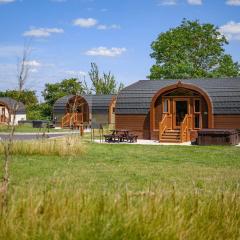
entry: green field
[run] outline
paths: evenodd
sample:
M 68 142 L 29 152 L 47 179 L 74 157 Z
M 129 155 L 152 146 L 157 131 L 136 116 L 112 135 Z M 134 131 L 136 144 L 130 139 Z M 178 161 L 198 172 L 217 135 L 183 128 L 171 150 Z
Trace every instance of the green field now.
M 240 239 L 240 147 L 155 146 L 106 144 L 92 144 L 84 140 L 83 145 L 84 151 L 76 156 L 58 156 L 53 154 L 48 156 L 34 155 L 15 155 L 11 164 L 11 191 L 9 195 L 9 208 L 7 214 L 4 214 L 0 220 L 0 239 Z

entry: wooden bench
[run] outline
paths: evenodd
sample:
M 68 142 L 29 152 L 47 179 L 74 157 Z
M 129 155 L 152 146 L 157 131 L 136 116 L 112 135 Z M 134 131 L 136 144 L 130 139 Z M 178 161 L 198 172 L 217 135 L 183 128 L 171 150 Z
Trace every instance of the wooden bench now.
M 107 143 L 114 142 L 125 142 L 125 141 L 130 143 L 137 142 L 137 140 L 138 136 L 133 134 L 129 134 L 129 131 L 127 130 L 112 130 L 112 133 L 110 134 L 103 135 L 105 139 L 105 142 L 109 142 Z
M 121 138 L 116 132 L 114 129 L 111 134 L 109 134 L 103 135 L 105 139 L 105 142 L 109 142 L 107 143 L 114 142 L 120 142 Z
M 129 134 L 127 140 L 131 143 L 137 142 L 138 136 L 133 134 Z

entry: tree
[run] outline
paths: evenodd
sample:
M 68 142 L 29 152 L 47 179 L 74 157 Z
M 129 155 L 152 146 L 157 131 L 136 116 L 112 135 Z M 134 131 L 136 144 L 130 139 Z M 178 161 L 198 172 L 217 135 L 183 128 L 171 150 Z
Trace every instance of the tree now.
M 40 120 L 38 119 L 45 120 L 51 120 L 51 114 L 52 110 L 51 106 L 50 106 L 46 103 L 37 103 L 39 104 L 28 106 L 27 109 L 27 119 L 30 120 Z
M 114 75 L 111 74 L 111 72 L 105 73 L 103 73 L 103 76 L 100 76 L 98 67 L 96 63 L 91 63 L 91 68 L 89 72 L 89 76 L 91 80 L 92 86 L 91 90 L 95 92 L 97 94 L 114 94 L 116 93 L 123 88 L 123 84 L 121 82 L 118 88 L 117 85 Z
M 19 91 L 17 90 L 8 90 L 4 92 L 0 92 L 0 97 L 9 97 L 21 102 L 25 105 L 28 106 L 36 105 L 38 102 L 37 96 L 35 91 L 27 90 L 22 90 L 19 94 Z
M 213 76 L 219 77 L 226 76 L 232 77 L 239 76 L 239 70 L 240 68 L 238 62 L 234 63 L 231 56 L 229 55 L 224 55 L 219 64 L 219 67 L 215 70 L 217 71 L 213 71 Z
M 9 124 L 10 128 L 10 132 L 8 137 L 6 141 L 1 141 L 2 146 L 3 144 L 4 151 L 3 168 L 2 179 L 0 185 L 0 202 L 1 210 L 3 213 L 7 206 L 8 200 L 8 196 L 10 177 L 10 172 L 9 174 L 11 159 L 12 158 L 13 140 L 15 132 L 15 126 L 16 114 L 20 106 L 20 101 L 24 87 L 25 84 L 27 80 L 29 71 L 29 66 L 26 64 L 28 59 L 28 55 L 30 54 L 30 50 L 29 46 L 25 46 L 22 57 L 19 61 L 18 66 L 17 81 L 18 87 L 16 99 L 17 100 L 16 104 L 14 104 L 12 111 L 13 118 Z
M 77 80 L 79 79 L 73 78 L 69 79 L 65 79 L 59 83 L 51 84 L 45 84 L 45 88 L 42 94 L 46 103 L 50 106 L 54 106 L 52 105 L 60 98 L 67 95 L 75 95 L 83 93 L 84 89 L 82 83 Z
M 118 87 L 117 93 L 118 91 L 118 93 L 125 87 L 123 83 L 120 83 Z
M 240 67 L 238 63 L 234 63 L 232 58 L 230 55 L 226 55 L 224 49 L 224 45 L 228 43 L 227 39 L 220 33 L 218 28 L 211 24 L 200 24 L 199 21 L 191 21 L 184 19 L 179 27 L 173 28 L 166 32 L 160 34 L 156 40 L 152 42 L 151 47 L 153 52 L 149 55 L 157 61 L 151 68 L 149 78 L 154 79 L 187 78 L 210 77 L 234 77 L 240 75 Z

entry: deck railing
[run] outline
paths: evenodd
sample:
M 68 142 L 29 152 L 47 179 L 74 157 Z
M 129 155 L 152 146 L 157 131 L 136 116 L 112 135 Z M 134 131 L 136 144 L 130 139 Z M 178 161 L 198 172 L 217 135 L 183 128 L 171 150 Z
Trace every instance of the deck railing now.
M 189 141 L 190 139 L 190 134 L 189 130 L 192 129 L 192 115 L 190 114 L 186 114 L 183 121 L 182 122 L 180 126 L 180 141 L 182 142 Z
M 165 130 L 170 129 L 172 129 L 172 114 L 164 114 L 162 121 L 159 124 L 159 140 L 161 140 L 163 133 L 164 135 Z
M 67 115 L 66 113 L 64 117 L 63 115 L 62 121 L 62 125 L 61 123 L 62 128 L 65 127 L 73 127 L 71 126 L 75 127 L 75 128 L 80 126 L 83 122 L 83 114 L 81 113 L 67 113 Z
M 4 115 L 0 115 L 0 123 L 8 123 L 9 119 Z

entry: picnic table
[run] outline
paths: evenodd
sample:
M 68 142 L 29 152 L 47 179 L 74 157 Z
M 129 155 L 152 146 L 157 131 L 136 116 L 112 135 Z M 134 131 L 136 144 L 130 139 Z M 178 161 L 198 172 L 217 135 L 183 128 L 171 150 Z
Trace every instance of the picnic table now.
M 106 142 L 119 142 L 117 143 L 122 142 L 131 142 L 129 143 L 137 142 L 137 140 L 138 136 L 130 133 L 130 131 L 125 129 L 120 129 L 122 130 L 111 130 L 111 134 L 104 135 L 105 141 Z

